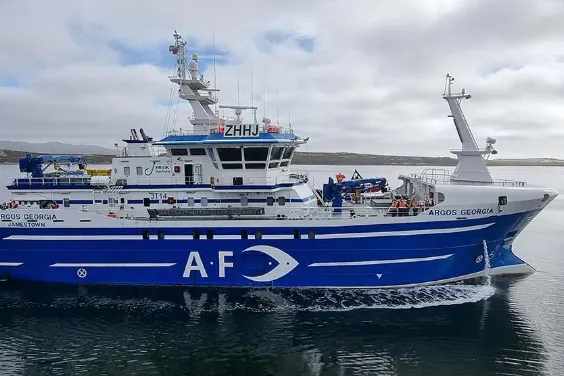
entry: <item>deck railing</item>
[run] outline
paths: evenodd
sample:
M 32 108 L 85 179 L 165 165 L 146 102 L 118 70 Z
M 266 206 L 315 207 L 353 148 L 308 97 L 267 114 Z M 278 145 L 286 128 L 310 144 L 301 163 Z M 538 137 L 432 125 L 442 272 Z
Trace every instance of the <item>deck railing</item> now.
M 233 177 L 224 177 L 214 178 L 214 187 L 228 186 L 237 185 L 246 186 L 252 189 L 252 186 L 271 186 L 281 184 L 308 182 L 308 176 L 304 174 L 299 174 L 293 173 L 288 175 L 273 177 L 242 177 L 242 181 L 234 181 Z M 178 185 L 178 189 L 186 185 L 210 185 L 212 180 L 204 181 L 202 177 L 198 175 L 191 177 L 175 177 L 177 176 L 158 178 L 132 175 L 125 178 L 115 179 L 108 185 L 155 185 L 156 188 L 161 185 Z M 61 186 L 86 186 L 91 185 L 92 181 L 90 176 L 85 177 L 69 176 L 63 177 L 20 178 L 12 178 L 12 186 L 25 188 L 32 186 L 50 186 L 54 187 Z
M 451 179 L 452 174 L 451 170 L 445 169 L 436 169 L 426 169 L 420 174 L 411 174 L 411 177 L 431 184 L 461 184 Z M 491 184 L 487 183 L 471 182 L 465 182 L 462 184 L 469 185 L 489 185 L 511 187 L 521 187 L 526 186 L 526 182 L 522 181 L 513 180 L 505 179 L 493 179 L 493 181 Z

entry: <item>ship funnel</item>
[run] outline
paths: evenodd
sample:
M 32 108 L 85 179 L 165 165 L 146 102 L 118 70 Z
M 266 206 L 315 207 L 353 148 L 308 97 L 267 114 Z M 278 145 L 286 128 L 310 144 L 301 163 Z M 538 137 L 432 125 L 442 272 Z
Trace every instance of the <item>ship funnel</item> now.
M 140 128 L 140 132 L 142 136 L 143 141 L 148 141 L 148 137 L 146 135 L 143 129 L 144 128 Z

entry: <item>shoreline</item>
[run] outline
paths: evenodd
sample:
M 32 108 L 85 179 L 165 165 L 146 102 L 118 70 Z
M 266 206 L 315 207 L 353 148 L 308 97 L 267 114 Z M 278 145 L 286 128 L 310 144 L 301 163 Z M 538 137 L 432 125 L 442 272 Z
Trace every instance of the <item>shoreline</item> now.
M 366 165 L 420 166 L 456 166 L 457 162 L 456 158 L 446 157 L 431 157 L 409 156 L 382 155 L 347 153 L 295 152 L 292 165 L 336 165 L 334 166 Z M 529 158 L 525 159 L 509 159 L 487 160 L 486 163 L 489 166 L 564 166 L 564 160 L 549 158 Z M 22 151 L 6 150 L 0 149 L 0 165 L 18 165 L 19 159 L 26 154 Z M 88 164 L 110 164 L 115 155 L 87 154 L 82 154 Z M 56 153 L 32 153 L 32 155 L 41 154 L 58 154 Z

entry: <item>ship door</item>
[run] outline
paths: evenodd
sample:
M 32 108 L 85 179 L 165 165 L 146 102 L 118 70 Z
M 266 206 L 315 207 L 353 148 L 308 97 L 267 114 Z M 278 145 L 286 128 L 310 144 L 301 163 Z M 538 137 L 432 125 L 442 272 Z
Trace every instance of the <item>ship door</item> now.
M 192 164 L 185 164 L 184 167 L 185 183 L 186 185 L 190 185 L 194 184 L 194 168 Z

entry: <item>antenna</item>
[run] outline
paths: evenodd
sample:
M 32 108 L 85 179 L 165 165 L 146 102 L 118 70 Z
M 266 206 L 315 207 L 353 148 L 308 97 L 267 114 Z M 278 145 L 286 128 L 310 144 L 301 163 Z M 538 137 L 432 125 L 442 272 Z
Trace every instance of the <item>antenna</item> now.
M 241 105 L 240 104 L 239 98 L 240 88 L 239 65 L 239 61 L 237 61 L 237 106 Z
M 212 29 L 212 39 L 213 59 L 213 67 L 214 85 L 214 89 L 217 89 L 216 72 L 216 68 L 215 39 L 215 32 L 213 28 Z M 216 116 L 218 115 L 217 106 L 217 100 L 214 104 L 214 112 Z
M 277 125 L 279 125 L 279 109 L 278 90 L 277 92 L 277 111 L 276 109 L 277 115 Z
M 250 56 L 250 60 L 251 78 L 251 107 L 254 107 L 254 77 L 253 73 L 252 56 L 252 44 L 249 51 Z M 257 123 L 256 114 L 256 108 L 253 112 L 254 120 L 253 118 L 254 123 Z
M 252 45 L 250 48 L 250 60 L 251 78 L 251 106 L 255 107 L 254 106 L 254 87 L 253 74 L 252 55 Z
M 262 117 L 266 118 L 267 116 L 267 111 L 266 102 L 267 104 L 266 97 L 266 76 L 263 71 L 263 108 L 264 116 Z
M 290 131 L 292 129 L 291 124 L 291 111 L 290 100 L 288 100 L 288 123 Z

